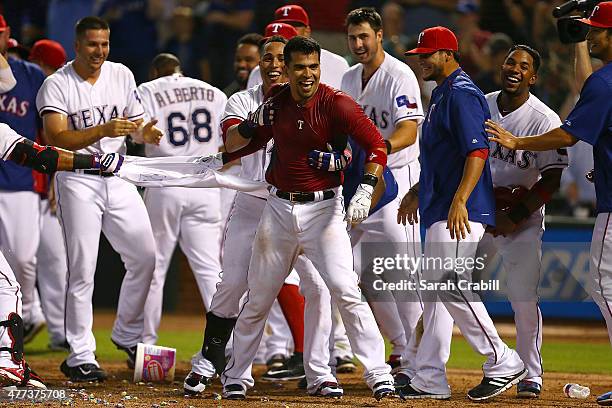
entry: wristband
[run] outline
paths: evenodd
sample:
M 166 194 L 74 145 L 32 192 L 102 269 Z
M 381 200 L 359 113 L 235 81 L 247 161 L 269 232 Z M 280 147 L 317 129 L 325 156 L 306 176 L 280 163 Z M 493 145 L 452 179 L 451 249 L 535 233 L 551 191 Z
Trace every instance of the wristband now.
M 390 140 L 385 140 L 386 149 L 387 151 L 387 155 L 391 154 L 392 148 L 392 146 L 390 142 L 388 141 Z
M 368 173 L 365 173 L 363 177 L 361 183 L 364 184 L 371 185 L 369 186 L 375 187 L 378 181 L 378 177 L 372 174 Z
M 250 139 L 254 137 L 256 134 L 256 128 L 252 127 L 248 125 L 246 120 L 243 120 L 237 127 L 237 129 L 239 133 L 242 137 L 246 139 Z
M 77 153 L 73 153 L 73 169 L 100 169 L 100 156 L 98 155 L 83 154 Z
M 417 195 L 418 197 L 419 191 L 419 185 L 418 183 L 416 184 L 409 189 L 409 192 L 411 192 Z
M 527 207 L 524 203 L 519 203 L 512 208 L 507 212 L 508 217 L 514 224 L 518 224 L 529 217 L 531 213 Z

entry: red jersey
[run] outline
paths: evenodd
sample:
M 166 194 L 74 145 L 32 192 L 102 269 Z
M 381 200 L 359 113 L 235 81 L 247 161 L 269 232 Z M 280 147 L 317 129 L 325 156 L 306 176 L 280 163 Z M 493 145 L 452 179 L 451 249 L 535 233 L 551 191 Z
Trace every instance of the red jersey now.
M 272 89 L 270 93 L 275 107 L 275 123 L 271 126 L 260 127 L 257 134 L 247 146 L 230 155 L 232 159 L 246 155 L 264 146 L 270 138 L 274 138 L 274 149 L 270 164 L 267 170 L 266 179 L 270 184 L 283 191 L 294 192 L 308 192 L 324 190 L 340 186 L 343 180 L 343 172 L 332 172 L 316 169 L 308 165 L 308 153 L 314 149 L 326 151 L 328 143 L 338 150 L 344 149 L 348 135 L 367 152 L 367 158 L 376 150 L 387 151 L 383 138 L 374 124 L 363 112 L 360 106 L 349 96 L 331 87 L 320 83 L 315 95 L 303 106 L 298 105 L 292 97 L 287 84 Z

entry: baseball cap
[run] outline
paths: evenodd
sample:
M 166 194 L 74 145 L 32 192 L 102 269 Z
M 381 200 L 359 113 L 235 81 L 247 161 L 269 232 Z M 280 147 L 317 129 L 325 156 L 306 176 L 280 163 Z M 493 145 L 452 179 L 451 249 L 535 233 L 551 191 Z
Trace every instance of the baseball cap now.
M 275 14 L 275 22 L 296 23 L 300 23 L 309 26 L 309 19 L 308 15 L 305 10 L 301 6 L 297 5 L 286 5 L 276 9 Z
M 263 42 L 269 38 L 276 35 L 280 36 L 288 40 L 298 35 L 296 29 L 292 26 L 288 24 L 280 22 L 274 22 L 267 25 L 265 29 L 264 37 L 261 42 Z
M 62 45 L 55 41 L 47 39 L 36 41 L 30 51 L 30 61 L 38 60 L 51 67 L 57 69 L 64 65 L 66 61 L 66 53 Z
M 5 31 L 8 27 L 7 23 L 2 14 L 0 14 L 0 32 L 1 32 Z
M 612 28 L 612 1 L 608 1 L 606 2 L 602 2 L 595 6 L 589 18 L 583 18 L 577 20 L 581 22 L 590 26 L 601 28 Z
M 411 50 L 406 51 L 404 55 L 430 54 L 440 50 L 445 50 L 458 51 L 458 42 L 454 33 L 446 27 L 438 26 L 435 27 L 427 28 L 419 34 L 417 47 Z

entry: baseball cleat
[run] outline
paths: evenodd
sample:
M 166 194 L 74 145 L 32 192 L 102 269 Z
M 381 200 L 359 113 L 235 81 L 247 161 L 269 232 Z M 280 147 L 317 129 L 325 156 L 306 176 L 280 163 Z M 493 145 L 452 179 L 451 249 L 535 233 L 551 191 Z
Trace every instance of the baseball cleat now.
M 29 323 L 24 322 L 23 327 L 23 344 L 29 344 L 46 326 L 46 322 L 42 321 L 43 322 Z
M 203 392 L 206 388 L 211 382 L 211 378 L 198 374 L 192 371 L 191 370 L 185 379 L 183 384 L 184 386 L 184 391 L 186 395 L 198 395 Z
M 275 354 L 266 361 L 267 370 L 270 370 L 282 367 L 283 365 L 288 359 L 287 357 L 281 354 Z
M 607 392 L 597 397 L 597 398 L 596 402 L 601 406 L 612 406 L 612 392 Z
M 111 339 L 111 340 L 116 347 L 118 349 L 123 351 L 127 354 L 127 358 L 126 362 L 129 369 L 134 369 L 135 365 L 137 346 L 134 346 L 130 347 L 121 345 Z
M 396 392 L 398 392 L 408 385 L 410 384 L 411 380 L 409 376 L 403 373 L 398 373 L 394 375 L 394 384 Z
M 60 367 L 61 372 L 72 381 L 75 382 L 103 381 L 107 378 L 107 374 L 103 369 L 99 367 L 94 364 L 90 363 L 83 364 L 73 367 L 68 366 L 67 362 L 68 361 L 64 360 Z
M 401 355 L 390 354 L 388 361 L 386 362 L 391 368 L 391 374 L 395 374 L 401 367 Z
M 484 377 L 479 385 L 468 391 L 467 395 L 470 400 L 475 401 L 483 401 L 499 395 L 513 386 L 518 383 L 527 376 L 527 369 L 524 369 L 520 372 L 513 375 L 501 377 Z
M 396 397 L 395 388 L 393 382 L 389 381 L 382 381 L 375 384 L 372 389 L 373 397 L 378 401 L 384 398 Z
M 532 398 L 530 399 L 538 398 L 541 392 L 541 385 L 536 382 L 528 380 L 521 380 L 517 385 L 517 397 L 520 398 Z
M 283 381 L 298 380 L 306 376 L 305 375 L 303 360 L 303 353 L 295 353 L 280 367 L 269 370 L 262 376 L 262 380 L 269 381 Z
M 345 357 L 337 357 L 336 360 L 336 372 L 339 373 L 354 373 L 357 369 L 357 368 L 352 359 L 353 358 Z
M 400 399 L 404 400 L 411 399 L 426 399 L 447 400 L 451 397 L 450 393 L 446 394 L 437 394 L 419 390 L 415 388 L 412 384 L 407 384 L 399 391 L 399 395 Z
M 223 398 L 230 400 L 242 400 L 246 399 L 246 389 L 242 385 L 238 384 L 231 384 L 223 387 Z
M 297 387 L 299 389 L 306 390 L 308 386 L 306 377 L 303 377 L 303 378 L 299 380 Z
M 336 382 L 328 381 L 321 384 L 314 393 L 310 394 L 312 396 L 316 396 L 320 397 L 340 399 L 343 395 L 343 389 Z
M 46 386 L 41 378 L 33 371 L 29 367 L 26 362 L 24 364 L 26 368 L 16 368 L 0 367 L 0 387 L 10 387 L 14 386 L 21 387 L 29 387 L 33 388 L 46 389 Z

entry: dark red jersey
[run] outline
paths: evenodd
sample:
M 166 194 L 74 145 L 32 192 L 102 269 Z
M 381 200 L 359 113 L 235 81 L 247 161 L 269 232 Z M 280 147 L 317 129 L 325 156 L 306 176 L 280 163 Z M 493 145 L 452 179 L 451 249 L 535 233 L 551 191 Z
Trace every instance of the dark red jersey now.
M 330 172 L 316 169 L 308 165 L 308 153 L 314 149 L 326 151 L 328 143 L 338 150 L 342 150 L 346 144 L 347 137 L 351 136 L 367 153 L 366 157 L 383 155 L 386 150 L 384 140 L 375 125 L 363 112 L 359 105 L 349 96 L 327 85 L 319 84 L 318 90 L 313 97 L 303 106 L 298 105 L 292 97 L 288 85 L 283 85 L 271 91 L 274 106 L 276 107 L 275 122 L 272 126 L 261 127 L 249 145 L 231 155 L 233 160 L 237 156 L 243 156 L 265 145 L 270 138 L 274 138 L 274 149 L 265 179 L 272 185 L 283 191 L 302 192 L 318 191 L 336 187 L 342 184 L 343 172 Z

